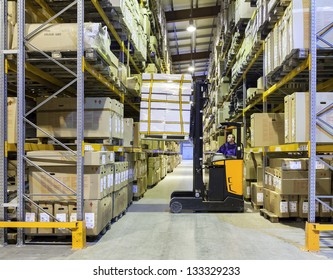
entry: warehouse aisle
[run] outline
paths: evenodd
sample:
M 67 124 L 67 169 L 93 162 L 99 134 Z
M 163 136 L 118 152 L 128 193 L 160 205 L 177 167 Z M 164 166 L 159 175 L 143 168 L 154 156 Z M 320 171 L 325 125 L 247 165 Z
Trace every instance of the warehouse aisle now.
M 143 199 L 133 203 L 125 216 L 111 226 L 111 228 L 98 242 L 88 243 L 88 247 L 84 250 L 72 251 L 70 245 L 64 246 L 29 245 L 19 248 L 13 245 L 8 246 L 0 249 L 0 259 L 67 259 L 106 260 L 110 259 L 127 260 L 151 259 L 162 260 L 214 259 L 237 260 L 308 260 L 333 259 L 333 249 L 322 249 L 320 253 L 311 253 L 302 251 L 301 248 L 304 244 L 304 223 L 297 223 L 293 222 L 282 224 L 273 224 L 262 217 L 256 212 L 247 207 L 246 213 L 192 213 L 170 214 L 168 205 L 170 195 L 173 190 L 188 190 L 192 188 L 192 162 L 184 161 L 179 166 L 155 187 L 147 191 Z M 325 240 L 327 248 L 333 241 L 333 234 Z

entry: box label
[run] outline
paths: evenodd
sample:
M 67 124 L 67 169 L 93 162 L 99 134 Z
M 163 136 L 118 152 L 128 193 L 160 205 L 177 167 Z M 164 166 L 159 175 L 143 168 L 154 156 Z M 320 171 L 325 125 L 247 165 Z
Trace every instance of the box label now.
M 297 211 L 297 201 L 289 201 L 289 212 L 292 213 L 296 213 Z
M 27 212 L 25 216 L 25 221 L 28 222 L 35 222 L 36 220 L 35 213 Z
M 259 202 L 263 202 L 263 193 L 257 193 L 257 200 L 258 204 Z
M 77 213 L 71 213 L 70 216 L 70 222 L 76 222 L 77 220 Z
M 308 202 L 303 202 L 302 207 L 302 213 L 308 213 Z
M 138 186 L 137 185 L 133 185 L 133 189 L 132 187 L 133 191 L 133 193 L 137 193 L 138 191 Z
M 288 213 L 288 202 L 286 201 L 281 201 L 280 204 L 280 212 L 283 213 Z
M 106 189 L 107 187 L 107 178 L 105 175 L 103 178 L 103 189 Z
M 85 213 L 86 228 L 89 229 L 93 229 L 95 225 L 94 220 L 94 213 Z
M 50 222 L 50 216 L 48 214 L 44 213 L 40 213 L 40 222 Z
M 103 192 L 104 188 L 103 187 L 103 178 L 101 178 L 100 181 L 100 192 Z
M 290 161 L 289 163 L 290 165 L 290 169 L 293 170 L 297 170 L 302 169 L 301 162 L 299 161 Z

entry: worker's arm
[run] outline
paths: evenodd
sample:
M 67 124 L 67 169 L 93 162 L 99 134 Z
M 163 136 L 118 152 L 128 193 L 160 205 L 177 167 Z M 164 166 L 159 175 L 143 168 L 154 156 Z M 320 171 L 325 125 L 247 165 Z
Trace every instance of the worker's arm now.
M 218 149 L 217 153 L 221 153 L 225 154 L 226 150 L 226 145 L 224 144 Z

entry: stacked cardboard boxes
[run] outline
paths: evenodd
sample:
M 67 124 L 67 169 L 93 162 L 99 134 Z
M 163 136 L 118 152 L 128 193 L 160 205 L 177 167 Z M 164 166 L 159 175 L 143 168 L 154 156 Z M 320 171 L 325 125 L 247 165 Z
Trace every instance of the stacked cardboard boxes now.
M 282 18 L 267 37 L 265 41 L 265 66 L 265 73 L 269 74 L 277 68 L 281 66 L 288 57 L 297 49 L 301 50 L 301 54 L 306 55 L 306 51 L 309 49 L 310 35 L 309 25 L 310 17 L 309 9 L 310 7 L 310 0 L 304 1 L 292 1 L 288 8 L 286 9 Z M 316 0 L 317 10 L 317 16 L 319 20 L 316 23 L 316 27 L 319 32 L 326 30 L 322 35 L 324 40 L 319 40 L 318 44 L 320 48 L 331 48 L 326 42 L 333 42 L 332 28 L 330 27 L 331 19 L 333 15 L 332 8 L 332 2 L 329 0 Z
M 29 166 L 29 192 L 30 198 L 37 202 L 45 211 L 54 216 L 61 221 L 74 221 L 76 216 L 76 209 L 75 205 L 77 189 L 76 186 L 77 182 L 76 157 L 73 153 L 66 151 L 35 151 L 27 153 L 28 159 L 42 168 L 45 172 L 33 166 Z M 112 194 L 115 188 L 114 171 L 114 153 L 105 151 L 98 152 L 90 151 L 86 151 L 84 163 L 84 183 L 83 187 L 84 203 L 84 216 L 86 221 L 87 231 L 87 235 L 97 236 L 105 226 L 111 221 L 113 205 Z M 52 221 L 49 215 L 39 209 L 34 209 L 37 211 L 31 212 L 27 211 L 26 219 L 32 220 L 34 216 L 39 221 Z M 42 229 L 39 233 L 59 233 L 59 228 L 53 232 L 53 229 Z
M 113 205 L 112 218 L 115 218 L 119 216 L 127 209 L 128 203 L 128 193 L 129 171 L 129 166 L 127 161 L 123 161 L 125 162 L 115 162 L 114 165 L 114 179 L 115 177 L 114 191 L 112 194 L 113 201 Z
M 190 112 L 190 100 L 192 84 L 192 77 L 189 75 L 167 74 L 151 74 L 143 73 L 142 78 L 142 82 L 140 110 L 140 132 L 144 137 L 152 135 L 162 137 L 167 135 L 169 140 L 173 136 L 180 136 L 187 137 L 189 134 Z
M 309 140 L 309 127 L 310 117 L 309 113 L 310 111 L 309 92 L 296 92 L 290 95 L 289 95 L 284 98 L 285 110 L 285 143 L 308 142 Z M 328 124 L 331 122 L 333 115 L 333 110 L 326 110 L 327 107 L 333 103 L 333 96 L 331 92 L 318 92 L 316 95 L 316 112 L 318 112 L 318 122 L 316 130 L 316 141 L 319 143 L 333 143 L 332 130 Z
M 161 179 L 161 170 L 160 172 L 161 167 L 160 162 L 161 162 L 160 157 L 162 156 L 156 156 L 154 157 L 148 157 L 148 166 L 147 183 L 148 187 L 151 187 L 158 183 Z
M 123 139 L 123 135 L 124 131 L 123 122 L 124 109 L 123 104 L 114 99 L 100 97 L 102 98 L 85 98 L 84 111 L 84 138 L 105 139 Z M 77 130 L 76 109 L 76 98 L 55 98 L 42 105 L 37 111 L 37 125 L 50 134 L 59 138 L 77 138 L 76 128 Z M 38 130 L 37 133 L 37 137 L 46 137 L 45 134 Z M 36 101 L 40 103 L 45 100 L 40 98 Z
M 143 153 L 135 153 L 136 161 L 135 159 L 134 173 L 133 194 L 134 198 L 139 198 L 143 196 L 143 195 L 147 190 L 147 154 L 142 152 Z
M 251 134 L 251 147 L 271 146 L 284 144 L 284 113 L 255 113 L 251 115 L 251 128 L 250 126 Z
M 308 159 L 274 159 L 270 161 L 270 166 L 265 168 L 264 189 L 264 208 L 269 211 L 280 217 L 299 217 L 306 218 L 308 213 Z M 326 170 L 324 165 L 319 165 L 316 167 L 324 169 L 317 169 L 316 174 L 316 195 L 331 195 L 332 191 L 331 186 L 331 171 L 327 169 Z M 327 207 L 319 206 L 318 203 L 316 215 L 323 217 L 328 215 Z M 331 201 L 327 201 L 328 205 L 331 205 Z M 323 207 L 322 211 L 319 211 L 320 207 Z

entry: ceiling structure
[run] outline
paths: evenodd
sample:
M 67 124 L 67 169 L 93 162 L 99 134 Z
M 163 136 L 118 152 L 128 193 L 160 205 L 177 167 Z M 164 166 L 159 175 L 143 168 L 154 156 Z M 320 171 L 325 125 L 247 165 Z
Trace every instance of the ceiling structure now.
M 167 22 L 168 37 L 172 60 L 173 69 L 173 73 L 188 73 L 188 67 L 193 65 L 195 69 L 193 73 L 193 77 L 200 77 L 207 76 L 208 67 L 209 63 L 209 59 L 213 46 L 217 21 L 217 17 L 221 9 L 220 6 L 220 0 L 163 0 L 163 5 Z M 192 20 L 197 30 L 192 33 L 186 30 Z

